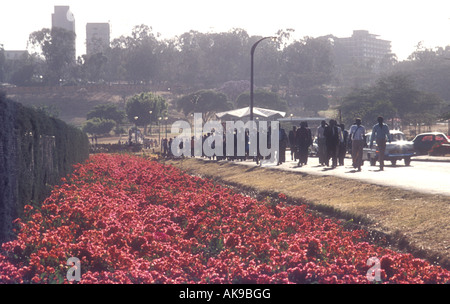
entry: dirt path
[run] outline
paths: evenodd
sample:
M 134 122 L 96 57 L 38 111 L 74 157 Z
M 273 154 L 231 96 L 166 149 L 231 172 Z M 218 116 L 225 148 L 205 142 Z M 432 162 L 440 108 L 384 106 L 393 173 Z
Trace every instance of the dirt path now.
M 258 167 L 249 167 L 227 162 L 216 162 L 196 158 L 180 160 L 168 160 L 164 163 L 173 165 L 191 174 L 203 176 L 234 187 L 243 192 L 265 196 L 273 194 L 283 193 L 293 201 L 307 203 L 313 209 L 325 215 L 335 217 L 365 227 L 375 235 L 386 235 L 393 249 L 414 254 L 416 257 L 425 258 L 450 270 L 450 197 L 424 194 L 335 177 L 310 175 L 302 173 L 288 172 Z

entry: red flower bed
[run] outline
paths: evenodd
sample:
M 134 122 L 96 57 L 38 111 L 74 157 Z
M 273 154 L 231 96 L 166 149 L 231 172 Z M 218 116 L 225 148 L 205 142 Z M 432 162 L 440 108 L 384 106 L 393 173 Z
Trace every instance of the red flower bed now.
M 283 203 L 261 202 L 234 192 L 209 181 L 181 173 L 178 169 L 138 157 L 102 154 L 93 156 L 84 164 L 78 165 L 72 176 L 55 189 L 39 211 L 27 206 L 25 219 L 16 221 L 20 228 L 17 239 L 3 244 L 0 254 L 0 283 L 68 283 L 66 276 L 69 267 L 65 264 L 70 257 L 79 258 L 81 268 L 81 283 L 338 283 L 369 283 L 366 275 L 371 265 L 367 265 L 368 258 L 378 257 L 380 280 L 385 283 L 445 283 L 450 281 L 450 272 L 412 256 L 377 247 L 363 241 L 364 231 L 347 231 L 339 223 L 311 215 L 304 206 L 294 206 Z

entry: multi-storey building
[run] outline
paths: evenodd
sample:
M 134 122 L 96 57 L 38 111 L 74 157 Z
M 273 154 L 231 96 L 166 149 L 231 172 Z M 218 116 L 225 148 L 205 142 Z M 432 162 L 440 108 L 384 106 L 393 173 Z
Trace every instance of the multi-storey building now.
M 71 32 L 76 33 L 75 28 L 75 19 L 73 14 L 70 10 L 69 6 L 54 6 L 54 12 L 52 15 L 52 28 L 62 28 L 68 31 L 73 31 Z M 73 42 L 73 56 L 75 62 L 76 56 L 76 37 Z
M 54 12 L 52 15 L 52 27 L 56 27 L 63 28 L 69 31 L 71 31 L 75 33 L 75 21 L 74 16 L 70 10 L 69 6 L 54 6 Z
M 391 48 L 391 42 L 386 40 L 379 39 L 377 35 L 371 34 L 365 30 L 354 30 L 352 37 L 342 38 L 337 38 L 338 41 L 343 50 L 342 54 L 345 54 L 346 59 L 352 62 L 368 64 L 372 65 L 372 67 L 377 67 L 384 58 L 392 55 Z
M 21 60 L 27 58 L 28 54 L 28 51 L 24 50 L 4 50 L 5 60 Z
M 109 47 L 110 43 L 110 27 L 109 23 L 87 23 L 86 28 L 86 53 L 88 57 L 94 54 L 104 52 Z

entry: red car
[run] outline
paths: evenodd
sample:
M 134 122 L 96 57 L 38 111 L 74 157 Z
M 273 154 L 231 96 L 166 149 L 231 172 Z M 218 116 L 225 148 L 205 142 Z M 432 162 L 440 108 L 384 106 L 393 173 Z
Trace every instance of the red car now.
M 413 140 L 415 150 L 417 154 L 428 154 L 436 144 L 438 144 L 443 147 L 445 147 L 440 150 L 450 150 L 450 141 L 444 133 L 440 132 L 428 132 L 426 133 L 422 133 L 416 136 Z

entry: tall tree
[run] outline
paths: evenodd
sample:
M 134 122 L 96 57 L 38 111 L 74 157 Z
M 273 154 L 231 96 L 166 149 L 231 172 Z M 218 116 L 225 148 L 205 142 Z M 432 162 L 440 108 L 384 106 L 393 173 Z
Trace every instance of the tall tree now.
M 190 31 L 185 33 L 184 33 L 178 37 L 175 47 L 179 50 L 179 59 L 177 69 L 175 72 L 177 73 L 177 80 L 186 86 L 195 89 L 202 87 L 204 87 L 204 74 L 207 70 L 202 67 L 205 63 L 203 59 L 205 58 L 204 52 L 214 43 L 209 39 L 207 34 L 204 34 L 197 31 Z
M 82 128 L 83 131 L 89 134 L 96 135 L 105 135 L 109 134 L 116 124 L 113 120 L 105 119 L 103 119 L 96 117 L 93 118 L 86 121 L 85 122 Z
M 75 33 L 61 28 L 56 27 L 51 29 L 45 28 L 39 31 L 36 31 L 30 34 L 29 39 L 29 44 L 40 49 L 46 61 L 47 69 L 44 77 L 47 83 L 52 84 L 59 84 L 61 79 L 67 78 L 70 66 L 75 65 Z
M 83 66 L 85 74 L 87 80 L 96 82 L 105 79 L 106 73 L 106 66 L 108 59 L 103 53 L 97 53 L 90 56 L 86 55 L 82 56 L 84 60 Z
M 326 39 L 306 37 L 302 40 L 295 41 L 283 50 L 282 67 L 283 71 L 282 84 L 286 86 L 289 95 L 310 96 L 312 91 L 316 93 L 324 93 L 324 86 L 330 83 L 332 78 L 333 66 L 330 42 Z
M 429 123 L 431 119 L 438 117 L 437 110 L 443 101 L 440 98 L 432 94 L 417 90 L 413 82 L 407 75 L 397 74 L 392 74 L 379 79 L 376 84 L 370 87 L 362 89 L 355 89 L 351 93 L 344 97 L 340 108 L 346 123 L 352 122 L 355 117 L 360 117 L 367 122 L 375 122 L 377 116 L 382 115 L 387 119 L 394 118 L 400 118 L 403 124 L 413 123 Z
M 88 120 L 96 117 L 102 119 L 107 119 L 115 121 L 117 125 L 118 124 L 122 123 L 125 117 L 125 113 L 124 111 L 118 110 L 117 105 L 113 104 L 104 104 L 96 106 L 95 106 L 93 110 L 89 111 L 87 114 L 87 118 Z
M 208 36 L 212 42 L 209 48 L 204 49 L 206 68 L 205 80 L 210 81 L 209 86 L 213 86 L 231 80 L 241 79 L 244 77 L 248 77 L 249 65 L 249 50 L 248 46 L 249 42 L 249 36 L 245 30 L 239 29 L 235 29 L 228 32 L 209 34 Z
M 145 127 L 149 124 L 157 122 L 159 117 L 167 116 L 168 105 L 165 99 L 160 96 L 150 92 L 142 92 L 144 93 L 137 94 L 133 96 L 127 101 L 125 106 L 126 112 L 129 122 L 134 123 L 138 126 L 143 126 Z
M 183 112 L 187 116 L 192 113 L 203 113 L 203 120 L 206 121 L 214 115 L 215 113 L 232 109 L 232 104 L 227 100 L 227 96 L 223 93 L 218 92 L 213 90 L 202 90 L 183 96 L 177 101 L 177 109 Z
M 223 84 L 218 90 L 218 91 L 223 93 L 227 95 L 228 99 L 235 103 L 237 99 L 241 94 L 245 92 L 250 91 L 250 81 L 246 80 L 241 80 L 235 81 L 231 80 L 233 81 L 228 81 Z
M 410 55 L 408 59 L 399 63 L 395 67 L 396 71 L 409 75 L 419 90 L 436 94 L 441 98 L 445 100 L 450 100 L 450 86 L 448 85 L 450 81 L 450 46 L 440 47 L 433 49 L 424 48 L 420 43 L 414 52 Z
M 268 91 L 261 89 L 257 89 L 254 93 L 254 106 L 259 107 L 282 111 L 287 111 L 288 107 L 286 101 L 280 98 L 280 96 L 276 93 Z M 249 106 L 250 102 L 250 92 L 245 92 L 239 96 L 236 102 L 236 106 L 239 108 Z
M 141 81 L 148 83 L 157 75 L 158 69 L 158 57 L 157 59 L 158 42 L 155 36 L 152 32 L 152 28 L 145 25 L 134 26 L 132 33 L 132 37 L 129 40 L 128 51 L 125 66 L 129 79 L 136 82 Z
M 324 95 L 318 94 L 311 94 L 313 95 L 303 97 L 303 101 L 304 109 L 307 111 L 311 111 L 316 115 L 317 115 L 319 111 L 323 111 L 328 109 L 329 108 L 329 104 L 328 100 Z

